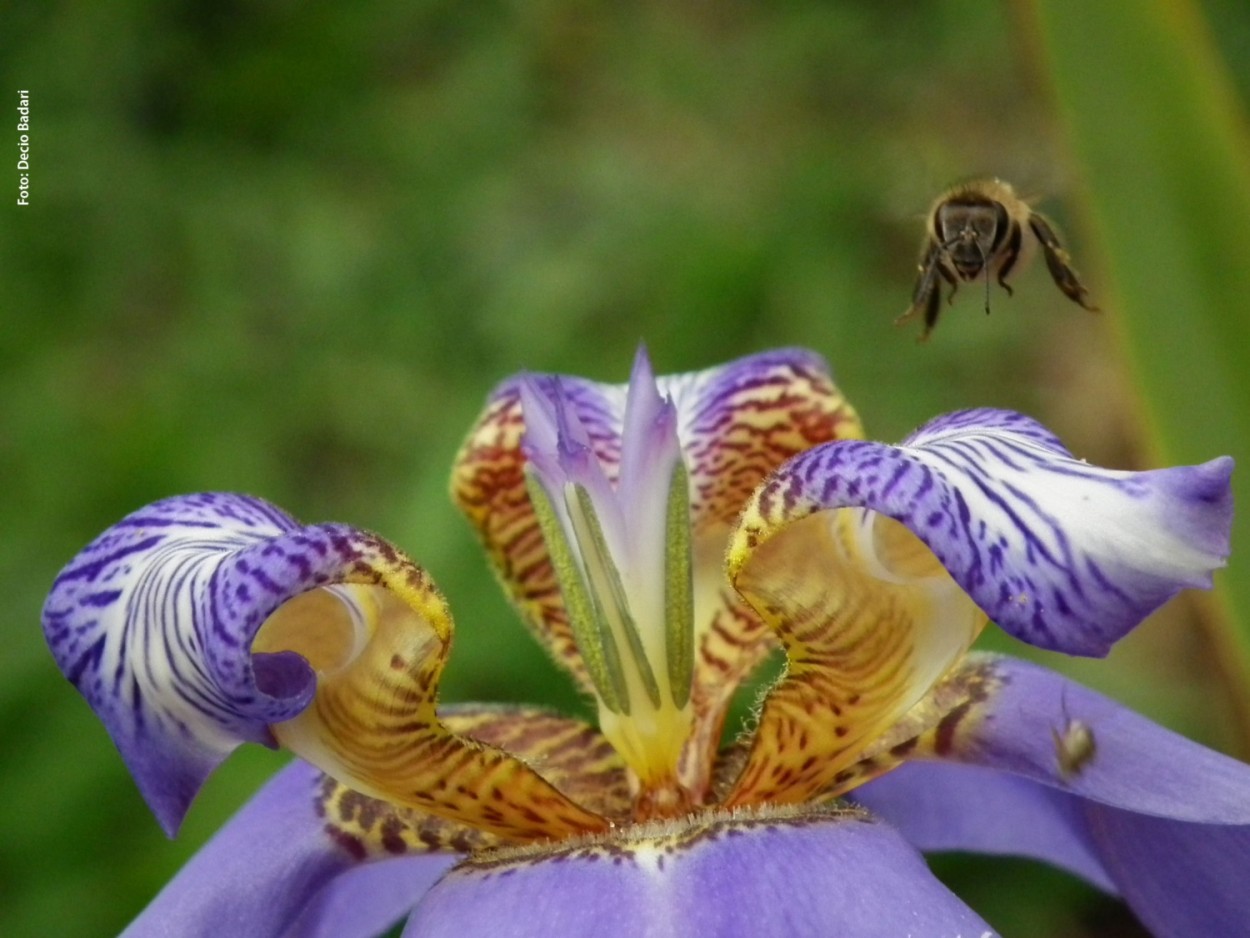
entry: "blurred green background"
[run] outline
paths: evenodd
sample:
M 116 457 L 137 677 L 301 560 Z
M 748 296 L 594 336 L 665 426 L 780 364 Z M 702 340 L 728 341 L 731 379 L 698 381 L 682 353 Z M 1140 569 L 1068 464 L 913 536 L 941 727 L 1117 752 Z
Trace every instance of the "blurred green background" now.
M 856 0 L 759 5 L 740 2 L 308 3 L 126 2 L 0 5 L 0 72 L 10 102 L 22 88 L 31 94 L 31 208 L 4 207 L 0 232 L 0 576 L 10 612 L 0 670 L 0 935 L 112 935 L 284 758 L 244 749 L 209 782 L 175 843 L 160 834 L 97 721 L 57 672 L 37 628 L 42 597 L 59 568 L 101 529 L 142 504 L 175 493 L 223 488 L 262 495 L 307 520 L 343 520 L 384 533 L 426 564 L 449 597 L 460 625 L 444 698 L 546 701 L 573 710 L 583 706 L 513 617 L 445 493 L 450 459 L 492 384 L 518 369 L 562 370 L 621 381 L 641 339 L 661 371 L 694 369 L 774 345 L 805 344 L 825 353 L 873 436 L 895 440 L 940 411 L 979 404 L 1020 408 L 1043 418 L 1082 458 L 1124 468 L 1175 454 L 1177 394 L 1211 362 L 1177 355 L 1199 315 L 1170 303 L 1157 320 L 1129 317 L 1134 280 L 1117 219 L 1159 252 L 1149 269 L 1177 284 L 1167 264 L 1212 257 L 1220 287 L 1220 266 L 1246 268 L 1244 217 L 1227 229 L 1198 212 L 1151 220 L 1152 207 L 1206 207 L 1190 189 L 1166 187 L 1207 137 L 1127 136 L 1116 123 L 1152 114 L 1150 70 L 1121 69 L 1107 120 L 1082 119 L 1081 106 L 1117 67 L 1116 50 L 1062 19 L 1065 4 Z M 924 211 L 945 185 L 975 173 L 1008 178 L 1059 224 L 1102 316 L 1073 307 L 1035 264 L 983 315 L 979 289 L 962 289 L 928 346 L 890 323 L 908 304 Z M 1233 621 L 1182 599 L 1141 627 L 1104 662 L 1045 661 L 1213 747 L 1246 755 Z M 936 869 L 1007 936 L 1141 934 L 1127 912 L 1067 877 L 1024 862 L 938 858 Z M 1250 12 L 1240 0 L 1196 3 L 1180 51 L 1215 76 L 1212 87 L 1171 84 L 1177 107 L 1218 123 L 1250 96 Z M 1216 399 L 1213 430 L 1185 460 L 1245 451 L 1249 410 Z M 1221 375 L 1250 373 L 1250 345 L 1217 341 Z M 1245 329 L 1247 295 L 1211 309 Z M 1152 166 L 1171 153 L 1152 183 L 1115 167 Z

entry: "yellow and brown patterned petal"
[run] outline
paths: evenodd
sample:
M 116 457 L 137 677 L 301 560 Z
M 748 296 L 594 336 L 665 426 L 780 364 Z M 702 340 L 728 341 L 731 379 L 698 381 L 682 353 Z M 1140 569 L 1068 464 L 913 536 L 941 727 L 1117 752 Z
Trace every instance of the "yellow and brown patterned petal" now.
M 744 515 L 729 552 L 729 574 L 741 593 L 775 631 L 787 653 L 788 671 L 767 696 L 744 767 L 727 799 L 728 804 L 805 801 L 819 795 L 864 754 L 866 748 L 909 711 L 965 652 L 987 620 L 921 541 L 899 523 L 867 509 L 838 507 L 848 503 L 846 490 L 869 485 L 870 474 L 855 456 L 866 443 L 837 443 L 812 450 L 790 462 L 756 493 Z

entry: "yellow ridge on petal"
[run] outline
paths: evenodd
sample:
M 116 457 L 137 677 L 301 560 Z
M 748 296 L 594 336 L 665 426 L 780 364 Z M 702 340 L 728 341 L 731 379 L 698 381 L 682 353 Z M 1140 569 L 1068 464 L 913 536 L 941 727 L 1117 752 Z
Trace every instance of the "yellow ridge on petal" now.
M 310 663 L 319 670 L 315 700 L 297 717 L 271 728 L 279 742 L 336 779 L 362 794 L 468 825 L 510 842 L 556 839 L 609 828 L 607 819 L 574 803 L 519 758 L 453 732 L 435 713 L 438 682 L 450 648 L 453 622 L 442 598 L 421 569 L 388 545 L 378 542 L 371 551 L 366 544 L 356 565 L 328 590 L 340 601 L 340 614 L 327 616 L 323 598 L 296 597 L 281 607 L 262 627 L 253 644 L 253 652 L 309 651 Z M 346 637 L 327 643 L 323 634 L 336 631 Z
M 623 820 L 630 814 L 630 790 L 622 761 L 600 733 L 590 724 L 537 708 L 473 704 L 457 706 L 440 715 L 448 730 L 508 752 L 535 768 L 564 795 L 591 810 Z M 464 823 L 448 820 L 414 808 L 399 806 L 361 793 L 328 776 L 323 776 L 314 795 L 316 812 L 325 820 L 325 832 L 356 859 L 436 852 L 467 853 L 504 844 L 501 838 Z
M 783 499 L 767 499 L 776 516 L 763 515 L 758 494 L 747 507 L 729 552 L 729 570 L 735 586 L 775 632 L 786 651 L 788 670 L 766 697 L 743 769 L 726 799 L 726 805 L 806 801 L 818 796 L 882 734 L 913 707 L 965 652 L 986 621 L 983 613 L 954 583 L 932 554 L 902 524 L 861 509 L 828 509 L 812 504 L 786 506 Z
M 678 409 L 686 418 L 679 429 L 690 480 L 695 603 L 694 666 L 691 694 L 695 731 L 682 756 L 681 779 L 693 790 L 707 789 L 726 713 L 738 686 L 776 647 L 773 631 L 725 584 L 724 569 L 726 545 L 743 506 L 760 483 L 790 457 L 825 442 L 863 438 L 863 429 L 856 412 L 835 385 L 823 363 L 781 355 L 753 358 L 730 364 L 720 371 L 742 371 L 743 378 L 718 391 L 712 404 Z
M 591 724 L 537 707 L 523 706 L 472 704 L 458 705 L 441 715 L 445 725 L 453 731 L 515 755 L 541 773 L 546 780 L 563 794 L 587 809 L 615 820 L 629 817 L 632 797 L 624 761 L 599 730 Z

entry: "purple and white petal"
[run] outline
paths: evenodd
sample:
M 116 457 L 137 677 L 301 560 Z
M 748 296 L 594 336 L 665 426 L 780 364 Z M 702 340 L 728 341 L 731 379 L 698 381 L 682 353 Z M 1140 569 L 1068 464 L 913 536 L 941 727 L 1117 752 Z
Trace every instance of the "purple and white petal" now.
M 1185 587 L 1210 587 L 1212 571 L 1225 563 L 1232 517 L 1231 458 L 1223 457 L 1201 465 L 1142 472 L 1105 470 L 1076 459 L 1039 423 L 1012 412 L 984 409 L 954 413 L 932 421 L 899 446 L 843 441 L 811 450 L 786 465 L 760 492 L 759 500 L 792 517 L 835 507 L 860 507 L 900 521 L 918 537 L 990 618 L 1016 637 L 1042 648 L 1099 657 L 1155 609 Z
M 779 813 L 767 818 L 741 816 L 623 836 L 598 845 L 555 847 L 527 858 L 469 861 L 455 868 L 422 899 L 410 916 L 404 938 L 459 938 L 466 934 L 507 934 L 515 938 L 561 935 L 625 936 L 647 938 L 688 935 L 716 938 L 784 938 L 796 935 L 839 935 L 848 938 L 896 938 L 903 935 L 961 935 L 984 938 L 994 934 L 989 926 L 933 877 L 918 853 L 890 828 L 852 813 L 784 817 Z
M 200 494 L 166 499 L 132 513 L 88 545 L 57 577 L 43 610 L 44 635 L 63 673 L 81 692 L 105 724 L 144 797 L 167 833 L 173 834 L 204 779 L 228 753 L 244 740 L 273 745 L 269 725 L 295 717 L 307 706 L 315 691 L 314 672 L 305 659 L 291 652 L 252 655 L 252 641 L 262 624 L 283 602 L 312 589 L 367 572 L 371 557 L 394 555 L 394 550 L 374 536 L 339 524 L 304 527 L 263 500 L 235 494 Z
M 1030 644 L 1074 654 L 1101 655 L 1145 617 L 1185 587 L 1210 588 L 1212 570 L 1222 567 L 1228 554 L 1233 509 L 1230 479 L 1234 460 L 1224 456 L 1200 465 L 1136 472 L 1103 469 L 1074 458 L 1047 429 L 1029 417 L 983 408 L 936 418 L 905 441 L 902 448 L 917 456 L 951 498 L 941 548 L 929 543 L 955 577 L 1001 627 Z M 928 494 L 921 499 L 929 506 L 945 502 Z
M 241 934 L 256 938 L 333 935 L 337 938 L 370 938 L 402 916 L 457 858 L 449 854 L 411 855 L 362 865 L 357 856 L 327 834 L 325 820 L 317 810 L 320 773 L 308 765 L 297 761 L 280 772 L 201 849 L 124 932 L 124 938 L 191 938 Z M 351 902 L 342 901 L 350 888 Z

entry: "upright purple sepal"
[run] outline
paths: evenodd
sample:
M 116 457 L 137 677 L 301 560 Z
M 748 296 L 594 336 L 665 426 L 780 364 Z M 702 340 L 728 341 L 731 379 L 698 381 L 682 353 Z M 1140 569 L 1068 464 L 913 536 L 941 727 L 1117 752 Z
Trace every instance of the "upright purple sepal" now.
M 262 623 L 284 600 L 334 580 L 357 557 L 360 533 L 336 524 L 303 528 L 273 505 L 252 497 L 230 494 L 200 494 L 165 499 L 127 516 L 86 547 L 57 577 L 43 610 L 44 635 L 63 673 L 81 692 L 105 724 L 150 808 L 171 837 L 206 776 L 243 740 L 273 745 L 268 725 L 294 717 L 308 705 L 315 690 L 314 673 L 303 658 L 291 653 L 252 656 L 251 643 Z

